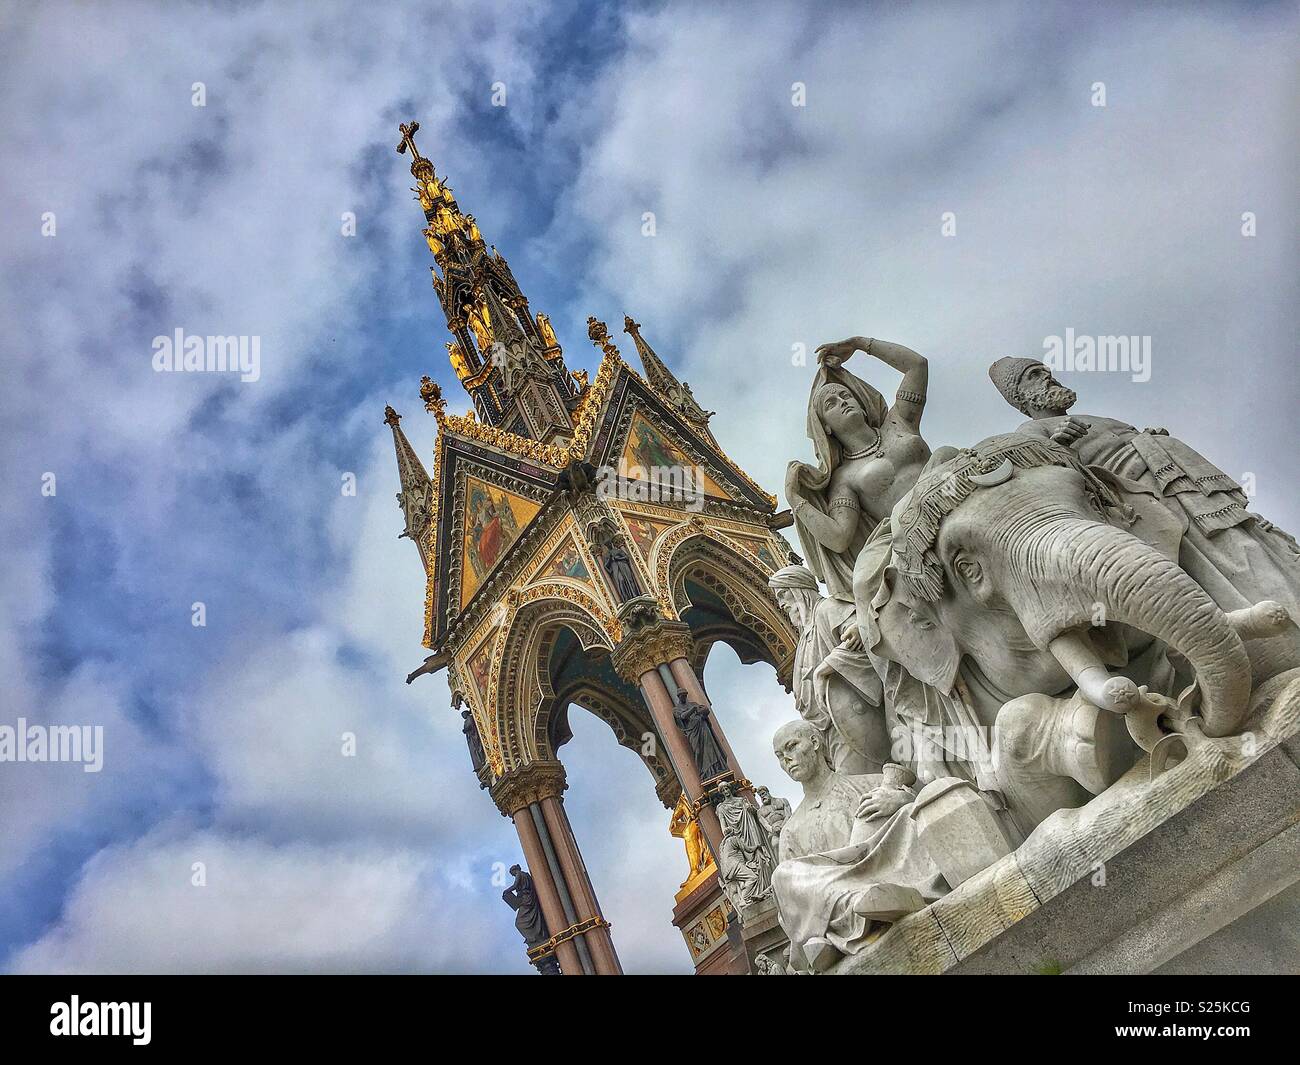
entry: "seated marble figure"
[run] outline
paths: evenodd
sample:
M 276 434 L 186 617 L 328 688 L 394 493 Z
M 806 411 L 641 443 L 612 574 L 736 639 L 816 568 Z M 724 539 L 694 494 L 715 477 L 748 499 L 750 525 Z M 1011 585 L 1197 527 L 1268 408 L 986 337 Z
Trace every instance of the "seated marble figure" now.
M 919 909 L 946 893 L 948 885 L 920 839 L 910 814 L 915 795 L 897 774 L 900 767 L 888 766 L 886 774 L 844 775 L 832 768 L 823 737 L 814 724 L 801 720 L 781 726 L 773 740 L 775 754 L 785 772 L 804 787 L 804 798 L 781 829 L 777 865 L 772 877 L 781 925 L 790 940 L 790 966 L 797 971 L 824 971 L 842 956 L 858 952 L 890 922 Z

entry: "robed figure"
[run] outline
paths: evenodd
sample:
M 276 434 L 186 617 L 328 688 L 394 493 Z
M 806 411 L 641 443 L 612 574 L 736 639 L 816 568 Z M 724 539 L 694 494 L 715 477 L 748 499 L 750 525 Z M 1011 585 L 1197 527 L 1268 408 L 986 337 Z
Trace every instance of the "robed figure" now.
M 517 865 L 510 867 L 510 872 L 515 878 L 513 882 L 502 894 L 503 900 L 515 911 L 515 925 L 530 951 L 548 941 L 549 935 L 533 880 L 530 874 Z M 544 974 L 558 974 L 558 965 L 552 955 L 537 962 L 538 970 Z
M 626 602 L 641 594 L 634 573 L 630 557 L 626 551 L 617 544 L 612 543 L 604 551 L 603 564 L 620 602 Z
M 723 832 L 719 862 L 719 879 L 737 909 L 759 903 L 771 894 L 771 879 L 775 858 L 771 850 L 768 834 L 759 820 L 755 807 L 735 792 L 730 784 L 724 783 L 721 788 L 722 797 L 715 808 Z
M 462 729 L 469 751 L 474 772 L 478 773 L 486 763 L 485 751 L 475 722 L 469 710 L 462 710 L 462 716 L 463 722 Z
M 678 702 L 673 711 L 674 720 L 689 745 L 701 780 L 708 780 L 723 774 L 728 769 L 726 757 L 713 731 L 710 720 L 710 712 L 707 706 L 690 701 L 684 688 L 678 688 Z

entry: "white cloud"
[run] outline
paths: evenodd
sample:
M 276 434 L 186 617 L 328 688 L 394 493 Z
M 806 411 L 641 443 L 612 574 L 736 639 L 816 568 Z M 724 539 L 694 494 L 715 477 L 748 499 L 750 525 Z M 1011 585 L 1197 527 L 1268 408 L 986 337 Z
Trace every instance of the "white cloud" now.
M 436 859 L 399 848 L 327 848 L 298 843 L 269 844 L 259 840 L 167 826 L 133 845 L 108 848 L 95 857 L 69 899 L 60 924 L 13 959 L 14 971 L 57 973 L 147 972 L 481 972 L 524 968 L 522 948 L 513 967 L 507 959 L 505 933 L 517 935 L 507 921 L 488 923 L 478 917 L 486 899 L 499 892 L 486 877 L 471 890 L 438 868 Z

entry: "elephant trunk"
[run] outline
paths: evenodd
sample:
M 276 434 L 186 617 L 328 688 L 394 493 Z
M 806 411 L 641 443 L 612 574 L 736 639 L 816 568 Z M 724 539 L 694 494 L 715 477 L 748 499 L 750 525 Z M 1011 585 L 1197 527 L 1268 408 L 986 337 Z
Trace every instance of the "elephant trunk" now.
M 1012 568 L 1021 575 L 1012 594 L 1031 621 L 1025 628 L 1037 645 L 1045 648 L 1058 635 L 1083 626 L 1118 621 L 1157 638 L 1184 655 L 1192 666 L 1201 691 L 1203 730 L 1208 736 L 1223 736 L 1237 731 L 1245 719 L 1251 688 L 1250 663 L 1243 643 L 1209 595 L 1173 561 L 1135 537 L 1112 526 L 1076 518 L 1053 517 L 1022 536 L 1016 552 L 1021 562 Z M 1041 584 L 1033 575 L 1047 578 Z

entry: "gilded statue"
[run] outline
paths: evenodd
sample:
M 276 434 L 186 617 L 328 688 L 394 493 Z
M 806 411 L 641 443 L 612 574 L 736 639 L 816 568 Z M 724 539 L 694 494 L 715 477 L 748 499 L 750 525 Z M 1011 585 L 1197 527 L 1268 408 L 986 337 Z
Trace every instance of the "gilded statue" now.
M 702 831 L 684 793 L 679 799 L 673 812 L 670 824 L 670 833 L 683 841 L 689 866 L 689 875 L 680 886 L 683 890 L 703 873 L 711 861 Z

